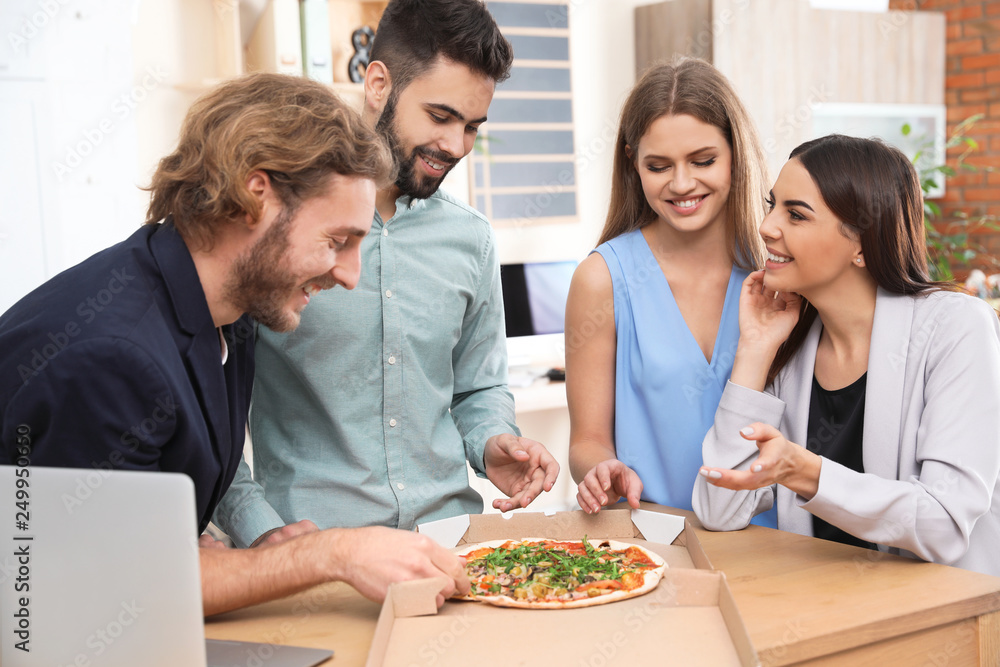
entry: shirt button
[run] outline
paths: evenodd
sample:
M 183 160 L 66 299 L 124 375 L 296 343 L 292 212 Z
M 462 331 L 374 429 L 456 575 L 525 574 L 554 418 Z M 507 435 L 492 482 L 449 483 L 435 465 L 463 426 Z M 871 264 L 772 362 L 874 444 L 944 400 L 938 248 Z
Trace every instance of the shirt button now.
M 391 427 L 395 427 L 397 423 L 397 422 L 395 418 L 391 418 L 393 419 L 390 419 L 389 424 Z
M 402 483 L 397 483 L 397 489 L 402 490 L 406 489 L 405 488 L 405 485 Z
M 385 294 L 387 298 L 391 298 L 392 296 L 392 291 L 390 290 L 386 290 Z
M 391 365 L 395 364 L 396 359 L 395 358 L 394 356 L 389 356 L 388 359 L 388 363 Z
M 389 233 L 387 228 L 383 228 L 382 235 L 384 236 L 388 236 Z

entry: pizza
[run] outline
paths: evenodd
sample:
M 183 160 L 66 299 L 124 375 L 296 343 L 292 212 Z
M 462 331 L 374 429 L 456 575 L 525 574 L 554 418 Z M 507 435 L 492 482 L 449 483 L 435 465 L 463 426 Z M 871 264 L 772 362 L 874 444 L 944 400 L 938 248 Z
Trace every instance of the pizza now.
M 583 540 L 566 541 L 538 538 L 515 540 L 501 540 L 465 546 L 457 553 L 466 559 L 466 570 L 472 585 L 470 593 L 457 599 L 473 600 L 501 606 L 534 609 L 564 609 L 609 603 L 644 594 L 655 588 L 667 565 L 657 554 L 637 545 L 607 540 L 588 540 L 585 536 Z

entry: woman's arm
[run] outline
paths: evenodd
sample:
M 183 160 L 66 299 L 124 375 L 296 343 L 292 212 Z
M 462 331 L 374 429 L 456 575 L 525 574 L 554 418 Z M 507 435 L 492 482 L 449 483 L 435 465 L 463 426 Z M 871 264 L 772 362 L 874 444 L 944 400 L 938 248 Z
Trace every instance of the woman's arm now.
M 758 423 L 777 428 L 784 414 L 785 403 L 774 396 L 738 385 L 730 381 L 724 390 L 713 425 L 709 430 L 703 443 L 703 458 L 705 466 L 695 481 L 692 498 L 693 510 L 706 529 L 719 531 L 738 530 L 746 527 L 754 516 L 770 509 L 774 503 L 774 488 L 766 480 L 755 486 L 747 485 L 742 478 L 746 476 L 758 477 L 750 469 L 761 454 L 755 442 L 744 437 L 741 431 L 751 424 Z
M 984 302 L 948 294 L 930 318 L 912 325 L 919 334 L 909 340 L 906 365 L 917 364 L 925 357 L 923 398 L 916 435 L 916 461 L 900 462 L 904 468 L 916 467 L 918 474 L 897 480 L 859 473 L 824 459 L 816 496 L 802 507 L 819 517 L 863 539 L 910 551 L 925 560 L 948 564 L 966 555 L 973 526 L 990 511 L 1000 471 L 1000 326 L 995 313 Z M 865 442 L 863 447 L 886 447 L 895 452 L 898 443 Z M 895 350 L 872 350 L 872 355 L 889 354 Z
M 731 377 L 723 393 L 714 422 L 703 443 L 703 468 L 693 487 L 692 504 L 696 514 L 706 528 L 713 530 L 734 530 L 744 528 L 756 514 L 769 510 L 774 502 L 773 481 L 765 481 L 763 476 L 749 469 L 761 455 L 755 442 L 744 437 L 740 431 L 756 421 L 778 428 L 786 405 L 776 397 L 763 393 L 769 368 L 778 350 L 798 320 L 801 298 L 796 294 L 768 292 L 764 286 L 764 271 L 750 273 L 743 283 L 740 299 L 740 336 Z
M 602 255 L 594 253 L 582 262 L 574 274 L 567 302 L 565 335 L 566 347 L 566 387 L 571 426 L 569 454 L 570 469 L 574 480 L 578 482 L 578 502 L 585 511 L 596 512 L 603 506 L 625 497 L 633 507 L 638 507 L 642 484 L 635 472 L 617 460 L 614 443 L 614 422 L 616 337 L 612 278 Z

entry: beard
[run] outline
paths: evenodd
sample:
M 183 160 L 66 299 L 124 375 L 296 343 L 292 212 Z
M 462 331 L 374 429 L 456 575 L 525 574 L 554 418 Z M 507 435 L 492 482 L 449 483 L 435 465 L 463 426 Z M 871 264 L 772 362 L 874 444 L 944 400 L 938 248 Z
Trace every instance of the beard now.
M 227 299 L 261 324 L 278 333 L 289 332 L 298 326 L 301 314 L 288 309 L 287 303 L 290 297 L 305 285 L 314 283 L 327 290 L 336 283 L 328 273 L 299 284 L 291 268 L 288 256 L 289 243 L 289 232 L 293 218 L 293 211 L 285 207 L 262 237 L 234 262 L 226 287 Z
M 407 155 L 397 132 L 395 123 L 397 95 L 391 94 L 376 124 L 376 130 L 386 139 L 398 169 L 395 184 L 401 192 L 415 199 L 426 199 L 433 195 L 439 188 L 444 179 L 450 171 L 459 161 L 445 153 L 423 146 L 417 146 Z M 421 159 L 421 155 L 436 163 L 446 166 L 445 172 L 439 177 L 431 177 L 416 174 L 416 162 Z

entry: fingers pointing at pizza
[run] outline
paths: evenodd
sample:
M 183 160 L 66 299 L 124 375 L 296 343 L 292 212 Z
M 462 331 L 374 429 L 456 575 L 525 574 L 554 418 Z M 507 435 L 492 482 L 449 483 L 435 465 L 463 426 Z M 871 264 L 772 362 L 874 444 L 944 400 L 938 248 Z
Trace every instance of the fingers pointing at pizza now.
M 364 596 L 376 601 L 383 601 L 390 583 L 408 580 L 435 577 L 441 578 L 444 584 L 437 598 L 438 607 L 443 606 L 444 599 L 455 594 L 464 595 L 470 591 L 470 584 L 462 560 L 426 536 L 418 533 L 382 527 L 368 527 L 340 531 L 339 549 L 346 550 L 351 556 L 339 562 L 347 564 L 347 569 L 341 578 L 358 590 Z
M 490 438 L 486 444 L 484 455 L 487 478 L 509 498 L 494 501 L 493 507 L 505 512 L 520 507 L 526 507 L 543 491 L 550 491 L 559 473 L 559 464 L 542 444 L 533 440 L 509 434 L 500 434 Z
M 588 513 L 600 512 L 601 507 L 616 503 L 621 498 L 625 498 L 631 507 L 638 509 L 643 485 L 637 473 L 617 459 L 607 459 L 599 463 L 588 472 L 578 486 L 577 500 L 581 508 Z

